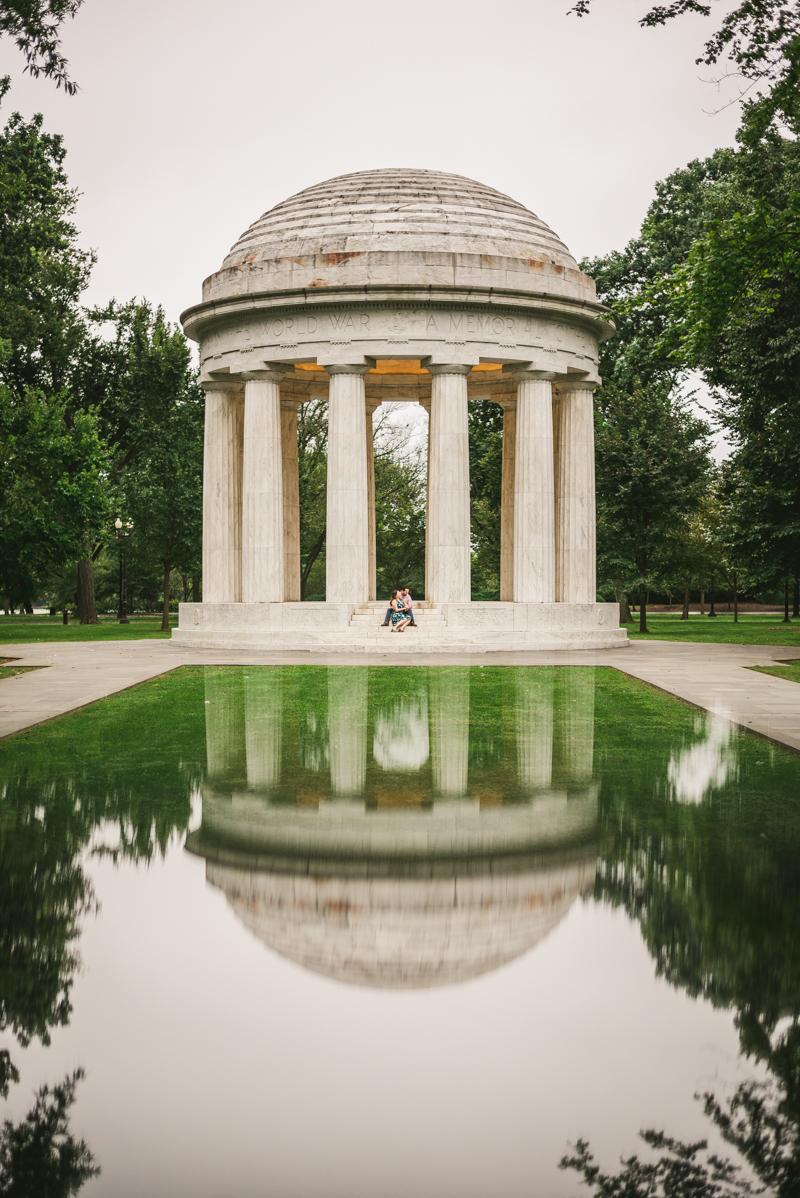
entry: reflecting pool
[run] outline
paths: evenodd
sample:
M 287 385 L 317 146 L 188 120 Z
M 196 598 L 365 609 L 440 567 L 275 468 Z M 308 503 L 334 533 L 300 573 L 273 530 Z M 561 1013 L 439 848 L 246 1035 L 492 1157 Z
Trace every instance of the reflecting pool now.
M 607 668 L 189 667 L 0 744 L 0 1089 L 14 1147 L 0 1182 L 48 1168 L 52 1193 L 99 1195 L 463 1196 L 575 1194 L 580 1178 L 557 1163 L 579 1137 L 589 1141 L 600 1165 L 614 1172 L 621 1154 L 647 1150 L 636 1137 L 642 1127 L 708 1145 L 783 1194 L 800 1180 L 800 954 L 794 929 L 800 912 L 800 758 Z M 59 1136 L 46 1131 L 58 1106 Z

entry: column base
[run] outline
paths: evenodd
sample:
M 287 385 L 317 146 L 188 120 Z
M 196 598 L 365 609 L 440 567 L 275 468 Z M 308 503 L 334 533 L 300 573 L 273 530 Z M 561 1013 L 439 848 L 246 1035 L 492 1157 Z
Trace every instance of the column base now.
M 382 624 L 388 600 L 360 604 L 316 602 L 292 603 L 180 603 L 178 628 L 173 631 L 172 640 L 188 647 L 222 649 L 260 649 L 273 651 L 408 653 L 422 654 L 623 648 L 628 644 L 626 629 L 619 627 L 619 609 L 616 603 L 573 604 L 565 603 L 452 603 L 440 605 L 418 604 L 414 608 L 417 626 L 396 634 Z

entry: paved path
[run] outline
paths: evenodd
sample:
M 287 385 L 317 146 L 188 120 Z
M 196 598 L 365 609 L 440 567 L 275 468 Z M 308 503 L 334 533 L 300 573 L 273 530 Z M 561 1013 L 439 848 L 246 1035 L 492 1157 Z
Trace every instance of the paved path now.
M 473 655 L 316 654 L 240 650 L 234 651 L 191 650 L 166 640 L 138 640 L 0 646 L 0 654 L 18 664 L 50 667 L 0 680 L 0 738 L 65 713 L 186 664 L 320 664 L 343 665 L 532 665 L 575 664 L 612 666 L 706 710 L 722 714 L 732 722 L 800 751 L 800 686 L 794 682 L 753 672 L 745 667 L 800 657 L 798 648 L 634 641 L 622 650 L 599 651 L 482 653 Z

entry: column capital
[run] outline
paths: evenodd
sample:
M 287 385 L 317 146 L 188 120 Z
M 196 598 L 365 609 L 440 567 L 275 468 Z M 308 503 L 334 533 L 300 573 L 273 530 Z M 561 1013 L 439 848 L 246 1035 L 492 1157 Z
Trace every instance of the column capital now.
M 559 393 L 570 392 L 593 392 L 601 386 L 601 381 L 594 381 L 583 379 L 568 380 L 558 379 L 556 382 L 556 388 Z
M 470 374 L 472 366 L 468 364 L 436 364 L 430 363 L 425 368 L 432 376 L 443 375 L 449 375 L 466 376 Z
M 365 376 L 371 368 L 366 364 L 328 364 L 322 363 L 328 375 L 356 375 Z
M 240 376 L 236 376 L 224 381 L 215 379 L 202 381 L 200 385 L 206 393 L 237 393 L 241 391 L 242 387 L 242 382 Z
M 294 368 L 292 364 L 276 363 L 264 368 L 246 372 L 242 372 L 241 377 L 246 381 L 261 381 L 279 383 L 286 373 L 291 372 Z
M 533 368 L 526 364 L 517 365 L 504 365 L 502 369 L 503 374 L 510 374 L 518 381 L 540 381 L 555 380 L 556 376 L 555 372 L 538 369 Z

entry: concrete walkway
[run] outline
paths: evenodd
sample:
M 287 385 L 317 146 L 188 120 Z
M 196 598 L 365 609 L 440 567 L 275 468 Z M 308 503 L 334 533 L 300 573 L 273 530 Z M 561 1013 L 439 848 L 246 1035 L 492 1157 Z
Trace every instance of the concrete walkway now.
M 800 658 L 798 648 L 636 641 L 619 650 L 555 652 L 515 652 L 467 654 L 364 654 L 246 651 L 192 650 L 168 640 L 141 640 L 0 646 L 0 654 L 20 665 L 50 667 L 0 680 L 0 738 L 101 699 L 183 665 L 223 664 L 428 665 L 608 665 L 800 752 L 800 686 L 794 682 L 753 672 L 745 667 Z

